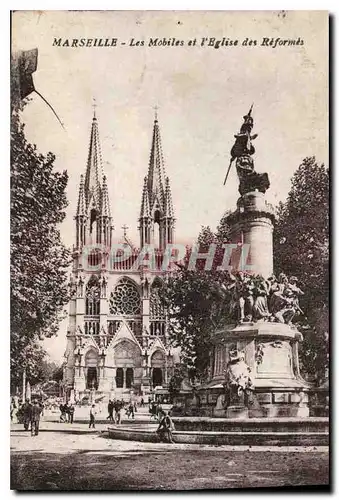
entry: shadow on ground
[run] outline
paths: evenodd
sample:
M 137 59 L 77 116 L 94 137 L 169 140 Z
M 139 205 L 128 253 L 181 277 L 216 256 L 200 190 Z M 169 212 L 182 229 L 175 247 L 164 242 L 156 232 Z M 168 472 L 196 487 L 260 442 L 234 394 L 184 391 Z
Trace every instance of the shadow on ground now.
M 309 485 L 328 485 L 328 453 L 316 452 L 304 453 L 282 452 L 220 451 L 216 453 L 212 450 L 168 450 L 164 451 L 154 450 L 127 452 L 103 450 L 82 450 L 69 454 L 26 452 L 11 452 L 11 488 L 19 491 L 50 490 L 68 491 L 75 490 L 95 491 L 100 490 L 112 491 L 127 490 L 190 490 L 236 488 L 298 487 Z

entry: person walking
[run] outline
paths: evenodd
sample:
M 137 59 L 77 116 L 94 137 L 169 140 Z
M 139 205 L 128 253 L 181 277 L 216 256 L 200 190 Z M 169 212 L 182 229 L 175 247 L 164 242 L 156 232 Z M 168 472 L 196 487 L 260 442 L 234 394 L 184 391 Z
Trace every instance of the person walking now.
M 128 420 L 130 416 L 134 419 L 135 418 L 134 413 L 134 406 L 132 402 L 130 402 L 128 407 L 126 411 L 127 417 L 128 415 Z
M 65 410 L 66 408 L 66 404 L 65 406 L 62 402 L 59 407 L 60 413 L 60 417 L 59 421 L 63 423 L 66 422 L 66 414 Z
M 39 433 L 39 426 L 41 410 L 41 407 L 36 400 L 34 400 L 31 409 L 31 436 L 37 436 Z
M 90 417 L 89 428 L 93 427 L 94 429 L 95 427 L 95 418 L 97 413 L 95 409 L 95 405 L 93 403 L 90 410 Z
M 109 419 L 111 422 L 114 421 L 113 415 L 114 407 L 113 403 L 110 399 L 108 405 L 108 417 L 105 419 Z
M 69 421 L 72 425 L 73 424 L 74 418 L 75 409 L 73 404 L 70 404 L 68 408 Z
M 31 421 L 31 418 L 32 406 L 28 399 L 27 399 L 23 405 L 22 404 L 21 411 L 23 416 L 23 420 L 24 428 L 26 431 L 29 430 L 29 426 Z
M 67 401 L 64 406 L 64 416 L 65 422 L 69 423 L 70 422 L 69 405 Z
M 123 403 L 119 401 L 117 401 L 115 407 L 115 422 L 116 424 L 120 424 L 121 422 L 121 411 L 123 407 Z
M 155 402 L 153 400 L 150 404 L 149 411 L 150 415 L 151 415 L 150 419 L 151 421 L 153 417 L 156 421 L 157 419 L 157 406 Z

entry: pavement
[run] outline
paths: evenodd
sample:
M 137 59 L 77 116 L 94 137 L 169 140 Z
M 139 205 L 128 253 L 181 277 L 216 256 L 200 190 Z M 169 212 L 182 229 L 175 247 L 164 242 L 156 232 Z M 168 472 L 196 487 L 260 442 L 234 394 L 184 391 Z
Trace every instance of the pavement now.
M 298 486 L 305 485 L 328 485 L 329 465 L 328 447 L 324 446 L 315 447 L 231 446 L 219 446 L 188 444 L 148 443 L 108 439 L 107 423 L 97 424 L 95 429 L 89 429 L 86 421 L 70 424 L 51 421 L 51 415 L 45 415 L 40 427 L 40 434 L 31 438 L 30 432 L 24 431 L 22 424 L 11 424 L 11 488 L 21 491 L 43 491 L 57 490 L 61 491 L 82 490 L 86 491 L 101 490 L 111 491 L 130 490 L 182 490 L 214 488 L 218 489 L 231 488 Z M 138 425 L 156 429 L 157 424 L 143 423 L 140 415 Z

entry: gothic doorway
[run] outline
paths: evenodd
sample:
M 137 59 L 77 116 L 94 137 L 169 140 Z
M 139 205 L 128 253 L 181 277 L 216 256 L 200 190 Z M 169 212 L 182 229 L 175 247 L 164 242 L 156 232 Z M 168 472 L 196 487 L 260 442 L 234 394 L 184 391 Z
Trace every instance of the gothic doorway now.
M 123 388 L 124 386 L 124 372 L 123 368 L 119 367 L 116 371 L 116 387 L 119 388 Z
M 162 386 L 163 379 L 162 374 L 162 369 L 160 368 L 153 368 L 152 375 L 152 385 L 154 389 L 157 386 Z
M 86 389 L 93 389 L 98 390 L 98 354 L 96 350 L 90 349 L 87 353 L 85 357 L 86 375 Z
M 98 385 L 97 368 L 95 367 L 89 367 L 87 370 L 87 389 L 96 389 L 97 391 Z
M 132 387 L 134 376 L 133 368 L 127 368 L 126 371 L 126 388 L 132 388 Z

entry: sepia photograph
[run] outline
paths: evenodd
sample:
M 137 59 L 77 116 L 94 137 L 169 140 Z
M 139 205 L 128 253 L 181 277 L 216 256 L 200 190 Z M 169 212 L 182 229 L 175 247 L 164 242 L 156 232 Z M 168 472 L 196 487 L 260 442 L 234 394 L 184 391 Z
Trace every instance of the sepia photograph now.
M 207 11 L 19 10 L 11 12 L 10 113 L 10 489 L 22 492 L 131 491 L 330 491 L 329 386 L 330 373 L 329 338 L 329 13 L 325 11 Z

